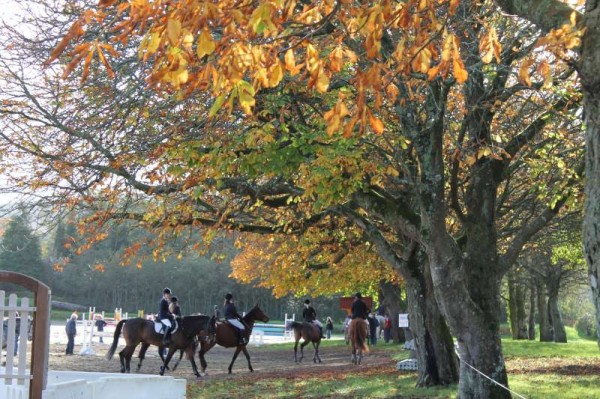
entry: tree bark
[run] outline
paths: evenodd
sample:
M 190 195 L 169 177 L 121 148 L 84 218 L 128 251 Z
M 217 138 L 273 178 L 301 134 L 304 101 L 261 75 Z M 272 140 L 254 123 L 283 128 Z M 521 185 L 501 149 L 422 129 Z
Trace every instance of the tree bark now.
M 559 306 L 558 296 L 559 290 L 558 288 L 559 284 L 549 284 L 548 291 L 548 312 L 549 312 L 552 324 L 553 341 L 559 343 L 566 343 L 567 339 L 566 332 L 560 311 Z
M 535 340 L 535 317 L 536 293 L 535 286 L 532 282 L 530 285 L 530 302 L 529 306 L 528 329 L 528 340 Z
M 454 343 L 447 325 L 440 311 L 434 296 L 432 282 L 426 254 L 418 250 L 409 263 L 410 275 L 405 277 L 408 303 L 409 307 L 409 326 L 414 337 L 419 371 L 417 386 L 422 387 L 434 385 L 446 385 L 458 382 L 458 364 L 454 349 Z
M 588 0 L 586 4 L 585 25 L 586 29 L 582 48 L 580 72 L 584 93 L 584 102 L 586 133 L 586 165 L 585 212 L 583 228 L 583 236 L 584 252 L 588 267 L 591 288 L 596 311 L 597 330 L 600 332 L 600 289 L 599 285 L 600 269 L 600 2 L 596 0 Z M 600 347 L 600 333 L 597 338 Z
M 540 329 L 540 342 L 553 342 L 553 335 L 551 325 L 549 321 L 548 305 L 546 297 L 546 291 L 544 286 L 542 283 L 538 283 L 537 290 L 537 295 L 538 313 Z
M 516 273 L 512 272 L 508 274 L 509 297 L 509 318 L 512 338 L 515 340 L 528 339 L 526 323 L 525 300 L 525 293 L 524 286 L 517 281 Z

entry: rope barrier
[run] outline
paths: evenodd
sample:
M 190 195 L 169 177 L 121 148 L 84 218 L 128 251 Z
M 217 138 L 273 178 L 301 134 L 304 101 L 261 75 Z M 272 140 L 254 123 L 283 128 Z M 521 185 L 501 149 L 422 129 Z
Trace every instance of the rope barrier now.
M 526 397 L 510 389 L 506 386 L 496 381 L 479 370 L 467 362 L 463 359 L 461 357 L 458 351 L 455 346 L 455 352 L 459 359 L 459 360 L 472 369 L 481 375 L 509 392 L 514 395 L 521 399 L 527 399 Z

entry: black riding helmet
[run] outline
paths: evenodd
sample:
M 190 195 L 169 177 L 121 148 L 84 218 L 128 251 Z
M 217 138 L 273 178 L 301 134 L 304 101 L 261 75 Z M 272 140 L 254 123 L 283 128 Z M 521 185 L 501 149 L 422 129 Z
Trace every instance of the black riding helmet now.
M 164 288 L 163 290 L 163 294 L 168 294 L 170 295 L 172 293 L 170 288 Z
M 308 299 L 307 299 L 303 302 L 308 305 L 309 303 L 310 305 L 310 300 Z
M 178 302 L 178 298 L 175 296 L 174 295 L 171 299 L 171 302 L 175 302 L 174 303 Z
M 233 295 L 231 293 L 227 293 L 225 296 L 226 301 L 227 300 L 229 300 L 233 299 Z

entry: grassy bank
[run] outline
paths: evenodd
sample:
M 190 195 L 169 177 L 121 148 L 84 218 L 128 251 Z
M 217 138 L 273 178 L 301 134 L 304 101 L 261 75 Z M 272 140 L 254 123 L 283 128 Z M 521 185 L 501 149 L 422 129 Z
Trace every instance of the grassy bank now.
M 416 373 L 401 373 L 395 370 L 395 361 L 407 357 L 407 352 L 395 346 L 379 346 L 378 350 L 389 352 L 390 364 L 366 369 L 348 369 L 337 371 L 333 368 L 327 370 L 273 377 L 250 374 L 223 380 L 207 380 L 189 385 L 187 398 L 191 399 L 216 398 L 454 398 L 456 391 L 456 386 L 422 389 L 415 388 Z M 529 399 L 587 399 L 600 398 L 600 353 L 595 341 L 579 337 L 574 330 L 569 329 L 569 343 L 561 344 L 503 339 L 503 345 L 509 377 L 510 388 Z M 265 351 L 290 351 L 293 347 L 289 344 L 269 346 Z M 324 349 L 329 346 L 344 345 L 342 341 L 323 342 Z

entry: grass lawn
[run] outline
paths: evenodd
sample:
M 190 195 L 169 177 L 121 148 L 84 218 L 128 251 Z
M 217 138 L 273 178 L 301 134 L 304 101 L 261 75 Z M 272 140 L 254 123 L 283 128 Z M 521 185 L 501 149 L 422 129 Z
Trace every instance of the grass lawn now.
M 338 371 L 331 369 L 314 373 L 276 377 L 262 377 L 257 374 L 221 380 L 207 380 L 198 384 L 192 383 L 188 385 L 188 399 L 217 398 L 455 398 L 456 386 L 422 389 L 415 388 L 416 375 L 397 372 L 394 367 L 395 361 L 406 357 L 407 353 L 398 345 L 384 347 L 393 360 L 390 365 L 374 367 L 360 371 L 346 369 Z M 509 338 L 503 339 L 503 348 L 509 375 L 510 389 L 529 399 L 600 399 L 600 352 L 595 341 L 578 337 L 574 329 L 568 329 L 569 344 L 542 343 L 533 341 L 514 341 Z M 265 351 L 290 351 L 291 344 L 271 345 Z M 344 345 L 343 342 L 328 341 L 324 345 Z

